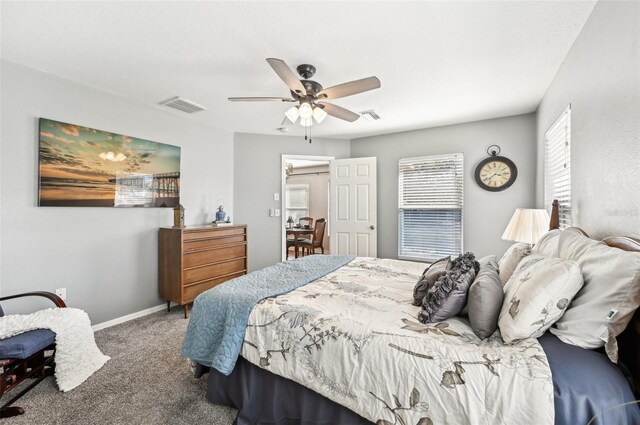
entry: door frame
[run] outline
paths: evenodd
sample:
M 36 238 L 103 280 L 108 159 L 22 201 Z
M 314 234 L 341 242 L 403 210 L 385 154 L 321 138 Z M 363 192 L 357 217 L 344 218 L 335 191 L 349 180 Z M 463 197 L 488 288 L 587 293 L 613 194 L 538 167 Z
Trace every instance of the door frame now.
M 286 261 L 286 232 L 285 230 L 287 217 L 285 217 L 286 206 L 285 202 L 286 168 L 286 161 L 292 159 L 316 161 L 326 161 L 330 162 L 336 158 L 333 156 L 322 156 L 304 155 L 282 154 L 281 157 L 281 189 L 280 193 L 281 207 L 281 225 L 280 223 L 281 231 L 281 261 Z

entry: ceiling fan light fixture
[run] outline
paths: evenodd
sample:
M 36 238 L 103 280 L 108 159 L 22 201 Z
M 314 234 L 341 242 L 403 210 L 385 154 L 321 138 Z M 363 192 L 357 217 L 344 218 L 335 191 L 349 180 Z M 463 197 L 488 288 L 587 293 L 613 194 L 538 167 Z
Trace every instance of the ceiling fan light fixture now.
M 309 119 L 313 116 L 313 112 L 312 108 L 310 104 L 306 102 L 302 102 L 304 103 L 301 103 L 298 109 L 299 114 L 302 119 Z
M 316 106 L 313 110 L 313 117 L 319 125 L 328 115 L 322 108 Z
M 306 127 L 310 127 L 313 125 L 313 121 L 312 118 L 301 118 L 300 122 L 301 126 Z
M 293 123 L 295 123 L 300 115 L 298 109 L 299 108 L 295 106 L 288 109 L 285 113 L 286 117 Z

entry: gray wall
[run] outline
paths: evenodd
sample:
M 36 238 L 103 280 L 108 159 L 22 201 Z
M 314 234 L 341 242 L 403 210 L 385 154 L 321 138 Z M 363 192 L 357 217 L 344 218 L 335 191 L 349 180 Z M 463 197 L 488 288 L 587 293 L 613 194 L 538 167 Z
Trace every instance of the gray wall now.
M 516 207 L 532 208 L 534 204 L 536 144 L 535 139 L 535 114 L 522 115 L 414 131 L 356 139 L 351 142 L 351 157 L 361 157 L 376 156 L 378 165 L 378 241 L 378 257 L 397 258 L 398 159 L 403 158 L 460 152 L 464 153 L 464 250 L 473 252 L 479 257 L 491 254 L 502 255 L 511 243 L 500 239 Z M 502 149 L 501 154 L 513 160 L 519 170 L 516 182 L 507 190 L 493 193 L 480 189 L 474 180 L 474 171 L 477 164 L 487 156 L 486 148 L 497 143 Z
M 282 226 L 281 217 L 269 217 L 268 212 L 269 208 L 281 208 L 281 201 L 273 201 L 273 194 L 281 191 L 281 154 L 320 156 L 333 156 L 337 158 L 349 158 L 350 140 L 314 138 L 310 145 L 303 137 L 236 133 L 234 137 L 234 204 L 237 215 L 233 218 L 236 223 L 248 224 L 249 252 L 249 269 L 253 271 L 281 261 L 282 256 L 281 241 Z
M 544 134 L 569 103 L 572 109 L 571 119 L 572 207 L 573 225 L 581 227 L 593 237 L 599 238 L 613 234 L 640 233 L 640 2 L 599 1 L 596 5 L 541 102 L 537 114 L 537 129 L 538 149 L 536 199 L 539 207 L 544 203 Z
M 168 209 L 135 209 L 64 207 L 37 207 L 38 181 L 38 117 L 44 117 L 113 132 L 181 146 L 182 203 L 185 207 L 187 225 L 211 221 L 220 196 L 224 199 L 226 208 L 233 217 L 233 168 L 232 133 L 196 123 L 172 111 L 142 104 L 25 67 L 2 61 L 1 213 L 3 225 L 1 238 L 2 294 L 66 287 L 68 305 L 86 310 L 95 324 L 161 304 L 157 289 L 157 227 L 172 225 L 172 211 Z

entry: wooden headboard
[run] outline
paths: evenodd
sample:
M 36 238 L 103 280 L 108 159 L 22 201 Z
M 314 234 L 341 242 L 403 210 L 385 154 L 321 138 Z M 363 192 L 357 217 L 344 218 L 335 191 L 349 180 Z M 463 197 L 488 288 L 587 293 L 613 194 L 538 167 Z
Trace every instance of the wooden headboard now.
M 634 381 L 636 396 L 640 395 L 640 309 L 638 309 L 623 333 L 618 336 L 619 362 L 629 369 L 629 371 Z M 640 239 L 632 236 L 611 236 L 602 240 L 609 246 L 627 251 L 640 252 Z M 552 210 L 550 218 L 550 230 L 559 229 L 559 223 L 558 201 L 554 200 L 552 204 Z M 585 232 L 579 229 L 583 233 L 588 236 Z

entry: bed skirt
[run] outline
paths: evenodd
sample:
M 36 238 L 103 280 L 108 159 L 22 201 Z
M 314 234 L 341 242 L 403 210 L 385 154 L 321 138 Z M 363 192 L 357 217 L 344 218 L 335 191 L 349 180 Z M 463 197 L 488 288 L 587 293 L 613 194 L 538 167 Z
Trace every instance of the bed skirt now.
M 208 372 L 207 398 L 211 403 L 233 406 L 240 411 L 233 425 L 333 425 L 337 424 L 352 425 L 373 425 L 373 423 L 363 418 L 352 411 L 295 382 L 273 374 L 254 365 L 240 356 L 230 376 L 226 376 L 216 370 L 201 365 L 197 366 L 196 377 Z M 266 397 L 259 396 L 266 393 Z

